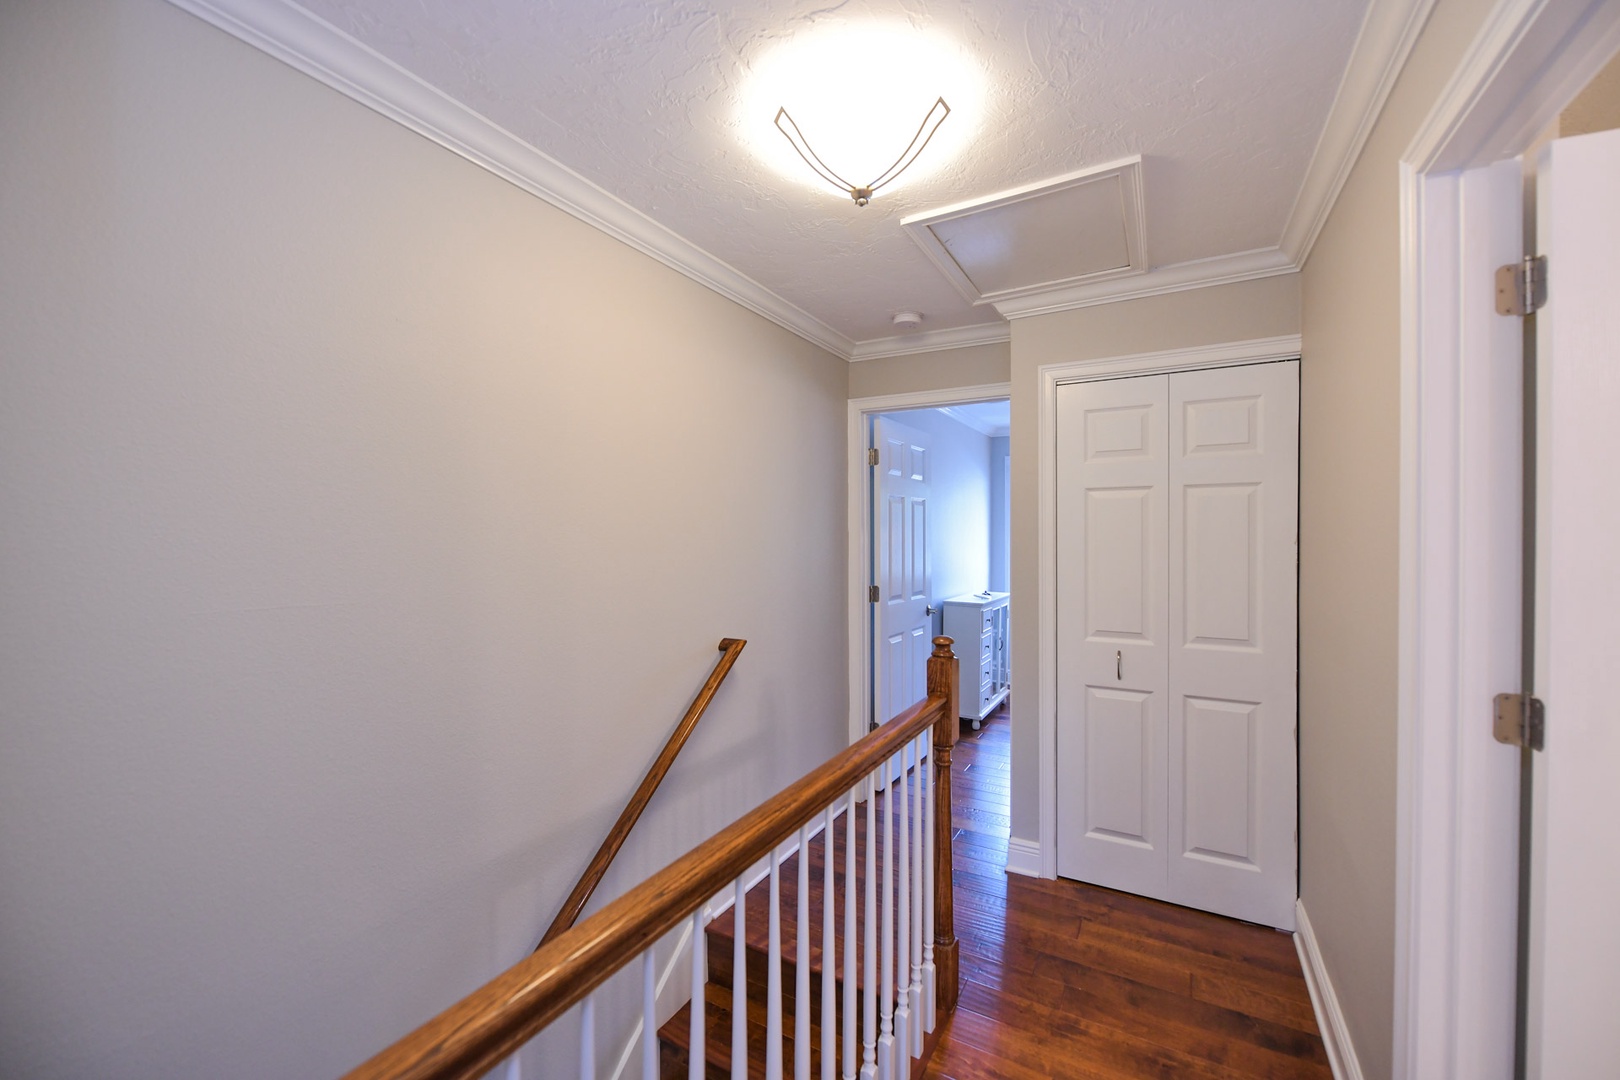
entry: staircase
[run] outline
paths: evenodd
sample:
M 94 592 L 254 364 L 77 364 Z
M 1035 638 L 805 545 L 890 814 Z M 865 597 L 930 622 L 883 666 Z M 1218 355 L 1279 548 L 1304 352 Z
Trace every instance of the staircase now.
M 810 1078 L 822 1076 L 822 980 L 833 978 L 834 994 L 836 1077 L 860 1073 L 866 975 L 862 923 L 858 922 L 855 943 L 857 964 L 855 1064 L 849 1069 L 843 1059 L 843 1032 L 845 943 L 844 936 L 845 857 L 845 820 L 841 814 L 835 821 L 833 852 L 834 888 L 830 899 L 824 890 L 825 834 L 810 839 L 807 853 L 793 854 L 780 864 L 780 889 L 783 1037 L 783 1076 L 794 1076 L 798 971 L 798 859 L 809 855 L 808 927 Z M 708 923 L 705 933 L 708 981 L 705 990 L 705 1076 L 713 1080 L 731 1078 L 735 931 L 734 913 L 729 909 Z M 767 1076 L 767 1002 L 770 883 L 768 877 L 759 881 L 746 896 L 744 949 L 747 991 L 748 1077 Z M 691 1021 L 688 1003 L 659 1029 L 661 1076 L 666 1080 L 685 1080 L 689 1075 Z M 863 803 L 856 812 L 856 897 L 864 896 L 866 825 Z M 834 901 L 836 961 L 830 974 L 822 945 L 824 902 Z M 936 1045 L 944 1017 L 924 1034 L 924 1053 L 913 1060 L 908 1076 L 918 1077 Z M 883 795 L 878 796 L 875 814 L 880 846 L 884 824 Z

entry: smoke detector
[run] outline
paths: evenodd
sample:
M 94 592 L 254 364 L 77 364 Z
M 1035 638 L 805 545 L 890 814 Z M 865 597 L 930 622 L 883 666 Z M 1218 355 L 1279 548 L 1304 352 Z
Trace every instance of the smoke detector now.
M 914 311 L 901 311 L 894 314 L 892 320 L 894 326 L 903 331 L 913 330 L 919 327 L 922 320 L 922 315 Z

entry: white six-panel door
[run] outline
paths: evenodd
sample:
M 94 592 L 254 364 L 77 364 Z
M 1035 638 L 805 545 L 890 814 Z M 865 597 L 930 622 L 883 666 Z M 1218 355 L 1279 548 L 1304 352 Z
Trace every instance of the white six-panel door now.
M 874 720 L 882 724 L 926 696 L 926 661 L 932 649 L 931 574 L 928 556 L 929 498 L 932 462 L 927 434 L 881 415 L 875 419 L 874 444 L 878 451 L 874 488 L 876 521 L 878 526 L 877 609 L 875 617 Z
M 1066 385 L 1057 392 L 1059 874 L 1266 924 L 1292 929 L 1296 882 L 1296 769 L 1297 365 L 1291 362 Z

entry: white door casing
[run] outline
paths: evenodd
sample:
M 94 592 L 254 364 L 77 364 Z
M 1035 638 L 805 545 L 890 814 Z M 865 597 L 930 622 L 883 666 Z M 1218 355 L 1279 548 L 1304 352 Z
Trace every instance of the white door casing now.
M 874 420 L 874 443 L 879 455 L 874 471 L 878 597 L 874 619 L 874 721 L 882 723 L 926 697 L 926 662 L 932 648 L 931 573 L 928 554 L 929 500 L 932 460 L 927 434 L 881 415 Z
M 1271 926 L 1293 929 L 1297 872 L 1297 662 L 1298 364 L 1282 363 L 1172 375 L 1169 382 L 1169 693 L 1168 697 L 1169 899 Z
M 1057 400 L 1058 484 L 1058 677 L 1059 873 L 1161 899 L 1166 891 L 1166 697 L 1167 375 L 1060 386 Z
M 1291 930 L 1296 890 L 1296 625 L 1298 364 L 1282 363 L 1062 385 L 1056 395 L 1058 873 L 1068 876 Z
M 1615 420 L 1620 411 L 1620 220 L 1620 130 L 1552 141 L 1537 165 L 1537 243 L 1548 260 L 1548 299 L 1537 315 L 1537 434 L 1535 691 L 1547 708 L 1544 750 L 1534 757 L 1527 1074 L 1533 1079 L 1613 1075 L 1620 1057 L 1620 1026 L 1614 1022 L 1614 1003 L 1620 999 L 1620 924 L 1615 917 L 1620 878 L 1620 714 L 1615 707 L 1611 667 L 1620 631 L 1620 561 L 1615 555 L 1620 532 L 1620 491 L 1612 474 L 1620 453 Z

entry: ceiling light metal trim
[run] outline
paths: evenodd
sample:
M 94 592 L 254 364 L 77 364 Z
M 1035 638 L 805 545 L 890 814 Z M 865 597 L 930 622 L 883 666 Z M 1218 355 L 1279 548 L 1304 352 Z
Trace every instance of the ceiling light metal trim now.
M 1148 269 L 1141 155 L 1126 158 L 934 210 L 906 216 L 900 221 L 903 228 L 964 298 L 974 305 L 994 304 L 1023 297 L 1030 297 L 1098 282 L 1144 274 Z M 1116 177 L 1119 181 L 1126 259 L 1125 266 L 990 291 L 980 290 L 935 231 L 933 226 Z
M 941 95 L 927 113 L 912 140 L 892 165 L 867 184 L 857 185 L 845 180 L 824 163 L 809 145 L 808 141 L 784 106 L 779 108 L 773 123 L 817 175 L 840 190 L 848 193 L 858 206 L 865 207 L 878 190 L 893 181 L 912 164 L 931 140 L 952 110 Z

